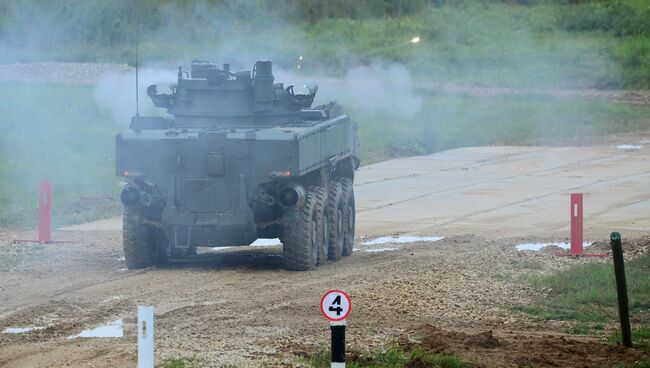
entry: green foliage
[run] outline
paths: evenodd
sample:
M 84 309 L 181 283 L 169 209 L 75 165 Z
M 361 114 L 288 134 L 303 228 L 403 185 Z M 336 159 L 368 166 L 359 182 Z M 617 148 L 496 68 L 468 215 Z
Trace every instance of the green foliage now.
M 196 368 L 215 367 L 218 365 L 210 364 L 200 359 L 192 357 L 183 357 L 179 358 L 175 358 L 165 359 L 162 363 L 156 364 L 156 368 Z M 229 367 L 228 365 L 224 367 Z
M 414 366 L 425 366 L 429 367 L 450 368 L 463 368 L 467 366 L 462 359 L 456 356 L 447 354 L 434 354 L 422 349 L 417 349 L 411 353 L 410 359 L 410 363 Z M 414 362 L 421 362 L 421 364 L 419 365 L 414 364 Z
M 632 340 L 634 345 L 645 349 L 650 354 L 650 327 L 645 327 L 641 326 L 632 329 Z M 618 344 L 622 343 L 622 337 L 619 329 L 608 338 L 608 342 L 612 344 Z
M 134 45 L 138 37 L 143 61 L 177 60 L 218 57 L 251 60 L 260 57 L 269 57 L 285 68 L 293 67 L 299 54 L 305 57 L 304 71 L 344 73 L 353 65 L 375 62 L 396 62 L 406 65 L 419 79 L 440 82 L 536 87 L 577 88 L 650 88 L 650 9 L 644 0 L 582 1 L 436 1 L 418 0 L 410 1 L 364 0 L 357 1 L 259 0 L 139 0 L 137 10 L 134 2 L 125 0 L 103 1 L 98 0 L 74 1 L 6 0 L 0 7 L 0 62 L 42 60 L 134 62 Z M 407 42 L 417 34 L 423 41 L 416 46 Z
M 650 35 L 650 7 L 641 5 L 641 2 L 612 1 L 610 2 L 597 2 L 571 7 L 566 7 L 557 20 L 559 26 L 568 31 L 577 32 L 591 32 L 596 31 L 610 33 L 616 36 L 633 36 Z
M 462 368 L 468 366 L 462 359 L 456 356 L 447 354 L 438 354 L 432 353 L 420 348 L 417 348 L 410 352 L 406 352 L 398 347 L 392 347 L 388 349 L 379 349 L 374 352 L 360 351 L 352 351 L 346 359 L 346 366 L 352 368 L 368 368 L 373 367 L 398 368 L 411 366 L 422 367 L 451 368 Z M 330 360 L 329 351 L 325 349 L 308 357 L 308 361 L 311 366 L 317 368 L 324 368 L 330 366 Z
M 548 292 L 549 296 L 532 306 L 520 306 L 518 310 L 549 320 L 572 320 L 580 322 L 612 322 L 617 320 L 617 297 L 612 263 L 605 264 L 585 264 L 572 267 L 555 275 L 544 277 L 534 277 L 527 280 L 537 289 Z M 650 306 L 650 256 L 645 256 L 626 262 L 626 274 L 628 289 L 630 313 L 637 316 L 645 325 L 649 323 L 647 311 Z

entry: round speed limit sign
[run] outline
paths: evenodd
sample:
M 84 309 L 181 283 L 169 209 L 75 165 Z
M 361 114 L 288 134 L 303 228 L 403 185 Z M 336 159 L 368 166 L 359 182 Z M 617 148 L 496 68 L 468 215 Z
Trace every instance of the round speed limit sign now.
M 322 298 L 320 304 L 320 309 L 323 315 L 329 320 L 334 322 L 341 321 L 348 317 L 352 307 L 352 304 L 349 296 L 344 292 L 340 290 L 328 290 Z

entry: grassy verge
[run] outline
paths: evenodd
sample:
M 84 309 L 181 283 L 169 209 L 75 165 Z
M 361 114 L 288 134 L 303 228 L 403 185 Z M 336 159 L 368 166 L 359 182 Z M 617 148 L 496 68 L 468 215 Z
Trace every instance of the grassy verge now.
M 355 368 L 378 367 L 396 368 L 407 367 L 428 367 L 451 368 L 460 368 L 469 366 L 461 358 L 453 355 L 436 354 L 420 349 L 416 349 L 411 352 L 406 352 L 398 348 L 391 348 L 386 350 L 379 350 L 375 352 L 359 351 L 352 351 L 346 359 L 346 367 Z M 324 350 L 311 356 L 306 359 L 311 366 L 315 368 L 325 368 L 330 366 L 330 359 L 329 350 Z
M 600 332 L 605 329 L 605 325 L 617 326 L 618 320 L 618 307 L 613 268 L 611 263 L 604 264 L 587 264 L 575 266 L 552 276 L 528 278 L 532 286 L 539 290 L 547 292 L 548 297 L 528 306 L 521 306 L 516 309 L 537 317 L 541 320 L 556 320 L 572 322 L 572 327 L 568 328 L 567 332 L 578 334 L 592 334 Z M 630 311 L 635 340 L 638 345 L 650 347 L 650 315 L 649 311 L 650 305 L 650 256 L 643 256 L 630 261 L 626 262 L 626 274 L 628 289 Z M 621 339 L 615 335 L 609 339 L 613 342 Z
M 94 86 L 88 85 L 4 83 L 0 87 L 0 100 L 8 102 L 0 106 L 0 131 L 0 208 L 0 224 L 25 224 L 32 225 L 38 205 L 38 184 L 40 180 L 51 180 L 53 185 L 54 226 L 82 221 L 116 211 L 112 201 L 120 188 L 114 174 L 114 134 L 119 130 L 108 114 L 99 109 L 93 99 Z
M 209 363 L 201 359 L 192 357 L 190 358 L 171 358 L 163 360 L 163 361 L 155 366 L 157 368 L 205 368 L 209 367 L 230 368 L 235 367 L 235 365 L 217 365 Z
M 546 144 L 578 138 L 596 137 L 609 134 L 650 130 L 650 108 L 610 103 L 531 95 L 517 96 L 474 96 L 463 94 L 428 94 L 423 96 L 420 110 L 413 118 L 405 119 L 397 114 L 373 113 L 358 111 L 352 107 L 346 106 L 354 120 L 360 125 L 360 133 L 363 163 L 367 164 L 395 157 L 430 153 L 457 147 L 498 144 L 503 145 L 525 145 Z
M 572 320 L 582 322 L 605 322 L 617 320 L 617 300 L 613 268 L 610 263 L 603 264 L 586 264 L 576 266 L 552 276 L 530 279 L 531 284 L 538 290 L 550 290 L 548 297 L 529 310 L 536 311 L 538 316 L 551 320 Z M 626 274 L 630 304 L 630 314 L 650 319 L 650 314 L 644 316 L 650 306 L 650 279 L 648 275 L 650 271 L 650 256 L 643 256 L 626 263 Z M 649 319 L 643 319 L 639 322 L 650 323 Z

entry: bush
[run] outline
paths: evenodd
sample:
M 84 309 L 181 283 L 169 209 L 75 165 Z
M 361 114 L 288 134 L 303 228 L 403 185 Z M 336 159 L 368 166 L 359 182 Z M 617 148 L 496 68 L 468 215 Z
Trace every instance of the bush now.
M 633 36 L 650 35 L 650 8 L 646 8 L 641 10 L 623 2 L 614 2 L 594 3 L 578 6 L 563 8 L 559 15 L 558 23 L 563 29 L 574 32 L 592 32 L 597 31 L 610 33 L 618 37 L 625 36 Z

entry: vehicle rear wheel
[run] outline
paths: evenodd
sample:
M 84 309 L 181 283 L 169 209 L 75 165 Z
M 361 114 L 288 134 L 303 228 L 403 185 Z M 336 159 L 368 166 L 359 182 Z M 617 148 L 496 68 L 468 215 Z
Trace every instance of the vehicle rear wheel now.
M 328 189 L 329 189 L 327 212 L 328 212 L 329 226 L 328 258 L 331 260 L 336 260 L 341 258 L 343 249 L 344 239 L 344 212 L 345 208 L 344 203 L 344 196 L 342 183 L 338 180 L 334 180 L 329 183 Z
M 342 179 L 344 209 L 344 224 L 345 224 L 343 248 L 342 252 L 343 256 L 350 256 L 353 251 L 355 236 L 355 201 L 354 196 L 353 183 L 351 179 L 347 178 Z
M 313 269 L 318 263 L 319 255 L 322 251 L 323 237 L 324 236 L 323 225 L 325 221 L 323 220 L 325 193 L 323 189 L 319 187 L 314 187 L 309 190 L 306 202 L 303 208 L 297 209 L 293 208 L 286 211 L 283 220 L 284 225 L 283 234 L 283 254 L 285 258 L 286 265 L 289 270 L 302 271 Z
M 160 238 L 156 232 L 157 229 L 152 229 L 152 227 L 143 223 L 140 214 L 135 210 L 126 208 L 123 218 L 123 247 L 126 264 L 128 269 L 138 269 L 166 263 L 167 259 L 165 251 L 160 245 Z

